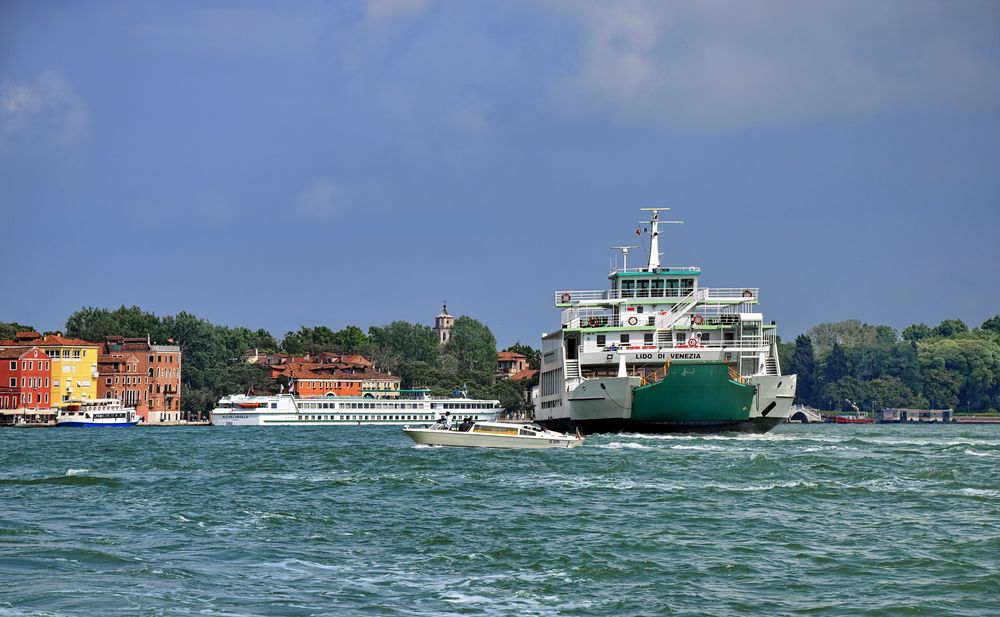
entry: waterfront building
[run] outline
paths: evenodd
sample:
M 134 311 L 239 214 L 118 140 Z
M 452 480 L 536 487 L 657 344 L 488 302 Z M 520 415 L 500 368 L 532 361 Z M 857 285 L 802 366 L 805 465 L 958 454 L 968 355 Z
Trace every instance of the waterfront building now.
M 912 422 L 929 423 L 950 422 L 954 421 L 953 410 L 949 409 L 940 410 L 891 408 L 884 408 L 881 413 L 880 421 L 884 423 L 901 423 Z
M 439 343 L 443 345 L 449 341 L 451 337 L 451 333 L 454 325 L 454 317 L 448 314 L 446 304 L 444 304 L 441 313 L 436 317 L 435 322 L 434 330 L 438 337 Z
M 501 379 L 506 379 L 528 368 L 528 361 L 527 357 L 519 353 L 508 351 L 502 351 L 497 354 L 498 358 L 497 361 L 496 378 Z
M 298 365 L 288 366 L 281 374 L 288 378 L 293 392 L 301 397 L 309 397 L 333 395 L 340 396 L 361 396 L 363 379 L 361 375 L 349 373 L 320 373 Z
M 0 409 L 8 410 L 21 409 L 47 409 L 53 406 L 51 402 L 51 361 L 48 355 L 37 347 L 13 347 L 0 350 Z
M 9 349 L 13 348 L 28 349 L 36 347 L 49 356 L 51 368 L 49 399 L 50 407 L 71 399 L 90 399 L 97 398 L 98 359 L 100 348 L 100 344 L 62 336 L 58 333 L 43 336 L 36 332 L 22 332 L 16 334 L 13 340 L 0 341 L 0 349 Z
M 99 377 L 98 391 L 101 398 L 119 399 L 127 406 L 133 406 L 146 423 L 181 420 L 180 386 L 181 380 L 181 352 L 179 346 L 171 344 L 164 345 L 152 344 L 148 337 L 140 338 L 128 338 L 120 336 L 108 336 L 103 343 L 98 365 Z

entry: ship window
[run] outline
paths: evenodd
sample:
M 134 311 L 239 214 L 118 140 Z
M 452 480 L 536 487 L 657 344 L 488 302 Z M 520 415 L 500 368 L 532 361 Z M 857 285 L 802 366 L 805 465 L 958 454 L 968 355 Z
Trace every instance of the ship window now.
M 649 280 L 640 280 L 636 283 L 638 284 L 638 297 L 649 297 Z
M 277 403 L 273 402 L 269 404 L 271 409 L 276 409 L 277 407 Z
M 626 344 L 630 342 L 630 334 L 626 333 L 624 333 L 620 335 L 620 342 L 624 344 Z
M 652 344 L 654 335 L 653 333 L 645 333 L 644 336 L 644 343 L 647 344 Z
M 634 297 L 634 289 L 635 281 L 622 281 L 622 298 L 629 298 Z

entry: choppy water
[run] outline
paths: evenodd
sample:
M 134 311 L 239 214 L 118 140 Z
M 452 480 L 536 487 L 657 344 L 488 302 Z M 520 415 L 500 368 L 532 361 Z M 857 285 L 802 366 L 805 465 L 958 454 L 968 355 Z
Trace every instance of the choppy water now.
M 786 426 L 764 436 L 593 436 L 577 450 L 529 452 L 416 447 L 394 427 L 229 429 L 185 428 L 7 430 L 0 432 L 0 615 L 202 614 L 207 615 L 736 615 L 759 614 L 870 615 L 995 615 L 1000 613 L 1000 426 Z

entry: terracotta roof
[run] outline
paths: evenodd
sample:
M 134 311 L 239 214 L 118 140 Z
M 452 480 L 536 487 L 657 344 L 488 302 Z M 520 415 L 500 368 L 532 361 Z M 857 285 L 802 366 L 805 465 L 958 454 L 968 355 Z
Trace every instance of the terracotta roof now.
M 10 359 L 19 358 L 31 352 L 33 348 L 15 347 L 5 349 L 0 349 L 0 359 Z
M 36 346 L 40 347 L 59 346 L 75 346 L 100 347 L 102 344 L 56 335 L 49 335 L 44 337 L 28 340 L 12 340 L 0 341 L 0 347 L 15 347 Z
M 535 369 L 525 369 L 516 373 L 515 373 L 508 378 L 512 381 L 517 381 L 529 379 L 533 378 L 539 371 Z
M 525 355 L 514 352 L 506 351 L 498 352 L 498 360 L 502 361 L 509 360 L 526 359 Z

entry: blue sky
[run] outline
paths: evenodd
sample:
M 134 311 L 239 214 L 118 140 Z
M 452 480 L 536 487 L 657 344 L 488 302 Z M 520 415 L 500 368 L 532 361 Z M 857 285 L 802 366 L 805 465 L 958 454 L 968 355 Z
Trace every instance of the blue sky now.
M 612 245 L 634 242 L 639 207 L 664 206 L 685 223 L 665 230 L 663 263 L 702 266 L 704 286 L 762 288 L 762 309 L 786 340 L 819 322 L 852 318 L 898 326 L 957 317 L 975 325 L 1000 311 L 1000 9 L 996 2 L 480 2 L 396 0 L 361 2 L 4 2 L 0 9 L 0 258 L 9 265 L 0 297 L 0 318 L 55 330 L 80 306 L 138 305 L 162 315 L 186 310 L 220 324 L 267 328 L 278 336 L 301 325 L 377 325 L 400 319 L 431 324 L 445 298 L 452 313 L 471 315 L 489 325 L 503 346 L 519 340 L 537 346 L 540 333 L 558 327 L 553 290 L 604 288 Z

